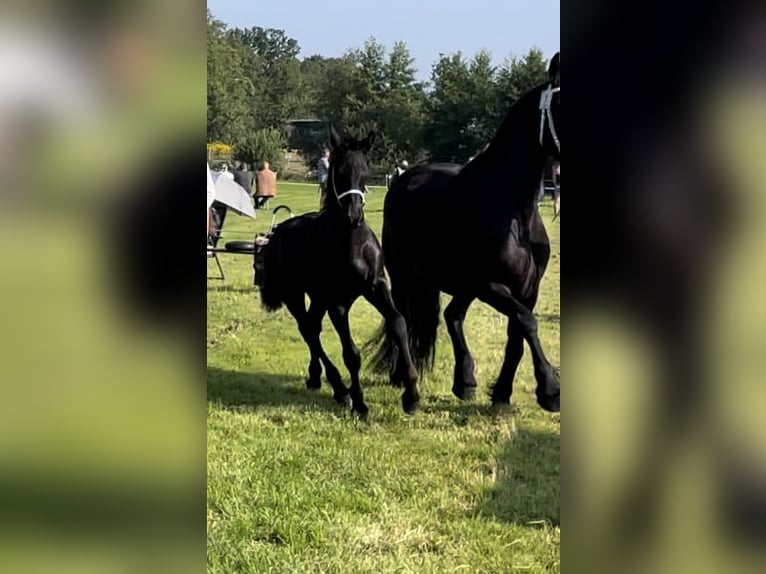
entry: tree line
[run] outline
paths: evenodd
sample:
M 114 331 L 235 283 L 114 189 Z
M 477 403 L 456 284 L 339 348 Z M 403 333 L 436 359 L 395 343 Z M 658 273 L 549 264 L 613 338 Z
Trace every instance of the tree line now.
M 481 50 L 470 59 L 461 53 L 442 55 L 432 67 L 430 81 L 417 81 L 414 61 L 405 42 L 398 42 L 388 49 L 373 38 L 368 39 L 362 47 L 349 49 L 342 57 L 302 56 L 299 44 L 282 30 L 253 27 L 247 29 L 233 28 L 214 18 L 208 9 L 207 18 L 207 141 L 233 144 L 236 158 L 251 162 L 266 158 L 279 167 L 281 150 L 286 146 L 289 133 L 288 121 L 298 118 L 315 118 L 333 122 L 356 135 L 374 128 L 377 135 L 372 163 L 389 166 L 398 159 L 407 158 L 411 164 L 422 161 L 467 161 L 491 138 L 511 104 L 523 93 L 546 80 L 547 59 L 539 49 L 533 48 L 525 56 L 509 58 L 499 67 L 493 67 L 490 53 Z M 320 153 L 320 142 L 304 143 L 302 153 L 312 161 Z

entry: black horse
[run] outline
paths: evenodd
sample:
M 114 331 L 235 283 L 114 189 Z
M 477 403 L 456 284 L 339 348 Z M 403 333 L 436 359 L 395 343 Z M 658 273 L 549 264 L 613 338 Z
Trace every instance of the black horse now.
M 463 322 L 470 304 L 478 298 L 509 317 L 505 360 L 491 396 L 493 403 L 510 403 L 512 383 L 523 352 L 523 339 L 530 345 L 534 364 L 538 404 L 548 411 L 559 412 L 560 378 L 545 356 L 537 334 L 537 322 L 532 312 L 550 255 L 549 240 L 537 209 L 536 198 L 547 157 L 560 158 L 559 104 L 560 100 L 560 53 L 550 61 L 548 82 L 529 91 L 512 106 L 486 150 L 464 166 L 449 164 L 419 166 L 404 173 L 393 184 L 386 197 L 384 209 L 383 244 L 386 267 L 390 276 L 394 302 L 407 321 L 412 356 L 419 371 L 432 368 L 439 315 L 441 290 L 454 296 L 444 313 L 455 356 L 453 394 L 466 401 L 475 397 L 474 364 L 463 333 Z M 383 329 L 372 343 L 380 345 L 372 367 L 379 371 L 397 367 L 397 351 Z M 453 232 L 459 220 L 461 233 Z
M 321 387 L 322 363 L 336 402 L 348 404 L 349 399 L 354 410 L 364 417 L 367 413 L 359 378 L 361 363 L 360 354 L 352 339 L 349 327 L 348 312 L 357 298 L 363 296 L 383 315 L 390 337 L 402 352 L 401 368 L 392 374 L 392 383 L 405 386 L 402 401 L 405 412 L 412 413 L 417 409 L 419 398 L 417 386 L 418 375 L 409 353 L 405 321 L 394 305 L 385 277 L 381 245 L 365 222 L 363 209 L 365 181 L 369 171 L 368 158 L 374 139 L 374 132 L 361 141 L 349 138 L 344 139 L 330 126 L 331 153 L 327 196 L 323 211 L 292 218 L 279 225 L 257 255 L 257 279 L 264 308 L 272 312 L 285 305 L 296 319 L 300 332 L 310 349 L 309 377 L 305 385 L 314 391 Z M 342 341 L 344 362 L 352 377 L 350 390 L 343 385 L 340 374 L 321 346 L 320 335 L 324 313 L 328 314 Z M 305 294 L 309 295 L 311 303 L 307 312 L 305 302 Z

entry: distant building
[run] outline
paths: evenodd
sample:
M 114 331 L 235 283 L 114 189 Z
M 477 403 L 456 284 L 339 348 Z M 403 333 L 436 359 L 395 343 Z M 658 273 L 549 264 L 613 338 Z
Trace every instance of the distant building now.
M 306 156 L 318 156 L 321 152 L 322 146 L 326 145 L 328 137 L 328 130 L 327 123 L 323 120 L 315 118 L 309 118 L 305 119 L 292 119 L 287 122 L 288 132 L 288 148 L 300 150 Z

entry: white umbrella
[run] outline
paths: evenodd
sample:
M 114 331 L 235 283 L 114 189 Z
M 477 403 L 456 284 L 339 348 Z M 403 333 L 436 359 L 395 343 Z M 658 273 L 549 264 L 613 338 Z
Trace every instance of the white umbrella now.
M 207 208 L 210 208 L 215 199 L 216 191 L 215 186 L 209 166 L 209 162 L 207 165 Z
M 220 202 L 226 205 L 240 215 L 256 218 L 256 213 L 249 195 L 244 188 L 232 180 L 225 176 L 223 172 L 211 172 L 212 177 L 215 185 L 215 200 Z

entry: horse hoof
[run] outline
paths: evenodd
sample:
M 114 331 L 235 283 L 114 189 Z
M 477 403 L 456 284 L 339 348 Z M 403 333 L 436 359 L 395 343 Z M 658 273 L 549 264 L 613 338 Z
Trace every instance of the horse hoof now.
M 547 395 L 543 393 L 537 393 L 537 401 L 539 405 L 543 410 L 554 413 L 560 413 L 560 393 L 556 393 L 555 395 Z
M 361 420 L 366 421 L 368 417 L 369 409 L 366 405 L 362 403 L 361 405 L 353 405 L 353 410 Z
M 316 391 L 320 389 L 321 387 L 321 379 L 317 378 L 318 379 L 313 379 L 311 378 L 306 381 L 306 386 L 309 391 Z
M 452 387 L 452 393 L 459 399 L 465 401 L 471 401 L 475 399 L 476 395 L 476 388 L 471 386 L 458 386 L 456 385 Z
M 351 407 L 352 405 L 350 394 L 346 392 L 340 395 L 336 394 L 333 395 L 334 400 L 339 404 L 347 407 Z
M 493 399 L 491 406 L 491 412 L 495 415 L 500 415 L 500 416 L 509 414 L 513 412 L 513 408 L 511 405 L 510 400 L 506 401 L 494 401 Z
M 493 406 L 505 406 L 510 405 L 511 400 L 510 397 L 498 396 L 493 394 L 491 397 L 491 402 Z
M 402 395 L 402 405 L 404 412 L 408 415 L 414 415 L 419 409 L 419 399 L 412 399 Z

